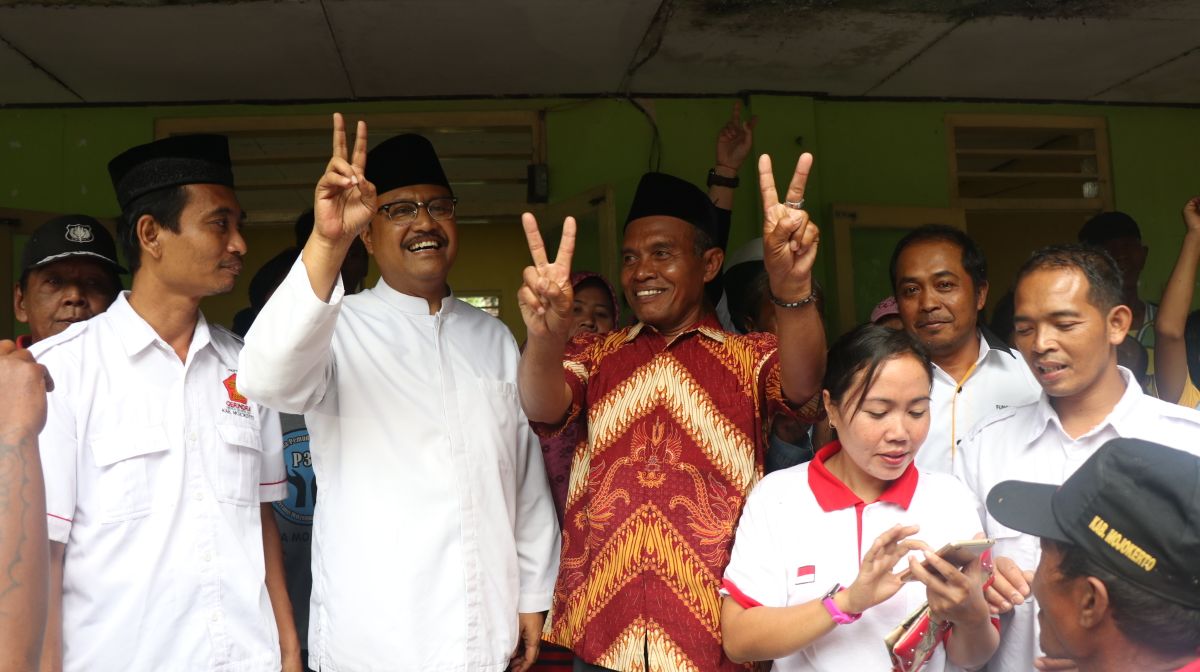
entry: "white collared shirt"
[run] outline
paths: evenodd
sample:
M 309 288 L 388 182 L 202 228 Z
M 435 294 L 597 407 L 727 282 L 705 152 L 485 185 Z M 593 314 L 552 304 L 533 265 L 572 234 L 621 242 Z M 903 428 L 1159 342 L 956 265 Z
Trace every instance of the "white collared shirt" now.
M 314 294 L 300 259 L 258 316 L 241 354 L 241 383 L 245 394 L 282 411 L 305 414 L 318 493 L 313 536 L 313 582 L 309 634 L 310 662 L 324 671 L 409 670 L 504 670 L 517 641 L 517 614 L 548 610 L 558 563 L 558 527 L 538 444 L 518 403 L 516 384 L 518 350 L 510 331 L 498 320 L 450 296 L 433 316 L 425 299 L 401 294 L 381 281 L 372 289 L 344 298 L 340 280 L 327 304 Z
M 46 486 L 49 539 L 66 544 L 63 584 L 64 670 L 155 672 L 183 670 L 238 671 L 279 670 L 278 632 L 266 588 L 260 504 L 282 498 L 286 490 L 278 415 L 238 395 L 236 385 L 238 338 L 199 316 L 185 363 L 130 306 L 123 292 L 106 312 L 35 344 L 30 350 L 54 377 L 46 426 L 39 438 Z
M 1164 402 L 1145 394 L 1127 369 L 1119 368 L 1127 389 L 1110 414 L 1097 426 L 1075 439 L 1069 438 L 1045 393 L 1034 403 L 1005 410 L 981 423 L 962 443 L 961 459 L 957 463 L 958 475 L 977 496 L 977 506 L 989 537 L 997 539 L 994 555 L 1012 558 L 1022 569 L 1035 570 L 1040 559 L 1040 539 L 1003 526 L 985 512 L 984 503 L 991 488 L 1002 481 L 1017 480 L 1058 485 L 1062 483 L 1105 443 L 1117 437 L 1142 439 L 1200 455 L 1200 412 Z M 1035 658 L 1044 655 L 1039 648 L 1035 602 L 1029 599 L 1002 619 L 1000 647 L 987 668 L 992 672 L 1029 672 Z
M 1041 389 L 1021 354 L 1009 347 L 988 331 L 981 329 L 979 337 L 979 353 L 975 364 L 961 384 L 934 363 L 930 408 L 930 430 L 916 457 L 916 464 L 921 469 L 944 473 L 954 473 L 954 466 L 962 439 L 967 436 L 972 428 L 997 411 L 1034 402 L 1041 393 Z

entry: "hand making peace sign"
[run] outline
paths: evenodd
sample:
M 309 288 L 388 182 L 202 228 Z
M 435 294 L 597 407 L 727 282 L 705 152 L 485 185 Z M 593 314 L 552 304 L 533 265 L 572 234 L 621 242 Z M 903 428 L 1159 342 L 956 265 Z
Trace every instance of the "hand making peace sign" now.
M 772 293 L 779 300 L 785 302 L 800 301 L 810 296 L 813 290 L 811 276 L 819 243 L 819 228 L 810 221 L 807 211 L 802 209 L 806 183 L 814 160 L 811 154 L 803 153 L 799 158 L 783 202 L 780 203 L 774 179 L 770 156 L 763 154 L 759 160 L 760 186 L 763 201 L 764 217 L 763 231 L 764 261 Z
M 340 113 L 333 113 L 333 126 L 332 156 L 315 190 L 314 214 L 314 233 L 331 242 L 347 244 L 366 227 L 377 208 L 375 186 L 365 178 L 367 152 L 367 127 L 364 121 L 358 121 L 352 159 L 348 156 L 344 119 Z
M 548 261 L 545 245 L 540 234 L 536 220 L 530 212 L 522 215 L 523 226 L 534 265 L 525 268 L 523 272 L 523 283 L 518 292 L 519 305 L 531 339 L 553 337 L 564 343 L 568 340 L 572 321 L 573 291 L 570 280 L 571 264 L 576 238 L 576 222 L 572 216 L 564 219 L 562 236 L 554 263 Z

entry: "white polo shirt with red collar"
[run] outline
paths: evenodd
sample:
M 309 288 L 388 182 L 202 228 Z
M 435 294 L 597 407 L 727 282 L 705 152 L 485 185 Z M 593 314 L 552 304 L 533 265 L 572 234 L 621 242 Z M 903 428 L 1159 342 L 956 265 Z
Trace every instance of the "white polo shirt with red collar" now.
M 768 474 L 751 492 L 739 521 L 730 562 L 725 572 L 722 592 L 745 608 L 791 606 L 822 598 L 835 583 L 848 587 L 857 577 L 862 556 L 877 537 L 896 525 L 921 525 L 916 537 L 937 549 L 949 542 L 971 539 L 982 530 L 971 493 L 951 475 L 921 471 L 911 464 L 874 502 L 865 503 L 825 467 L 825 462 L 842 448 L 835 441 L 821 449 L 811 462 Z M 824 672 L 891 669 L 883 639 L 927 598 L 925 587 L 914 580 L 888 600 L 866 611 L 856 623 L 841 625 L 798 652 L 775 661 L 774 670 Z M 925 669 L 939 671 L 945 666 L 945 653 L 940 647 Z M 907 567 L 907 557 L 896 565 L 896 572 Z

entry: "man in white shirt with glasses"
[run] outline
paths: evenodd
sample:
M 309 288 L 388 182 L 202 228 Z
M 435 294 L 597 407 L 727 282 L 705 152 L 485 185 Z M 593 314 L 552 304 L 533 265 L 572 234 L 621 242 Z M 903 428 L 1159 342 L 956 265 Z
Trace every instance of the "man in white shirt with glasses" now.
M 558 528 L 538 444 L 519 405 L 516 389 L 518 349 L 502 322 L 454 297 L 446 283 L 458 246 L 454 195 L 430 141 L 409 133 L 385 140 L 367 154 L 366 124 L 360 121 L 352 156 L 348 150 L 341 115 L 334 115 L 334 155 L 316 189 L 314 230 L 295 266 L 261 312 L 246 338 L 240 382 L 247 396 L 285 412 L 304 413 L 310 433 L 313 468 L 320 487 L 314 518 L 313 585 L 309 632 L 310 667 L 324 671 L 415 670 L 526 670 L 534 661 L 558 566 Z M 357 295 L 345 296 L 338 271 L 353 239 L 360 236 L 381 270 L 381 282 Z

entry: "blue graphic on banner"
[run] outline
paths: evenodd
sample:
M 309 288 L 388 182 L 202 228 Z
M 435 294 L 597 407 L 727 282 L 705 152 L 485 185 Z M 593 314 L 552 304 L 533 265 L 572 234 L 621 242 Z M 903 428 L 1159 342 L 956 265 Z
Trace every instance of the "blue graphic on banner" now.
M 285 499 L 273 503 L 274 510 L 287 520 L 300 525 L 311 525 L 317 493 L 317 487 L 312 467 L 308 433 L 307 429 L 298 429 L 283 434 L 283 451 L 288 487 L 288 493 Z

